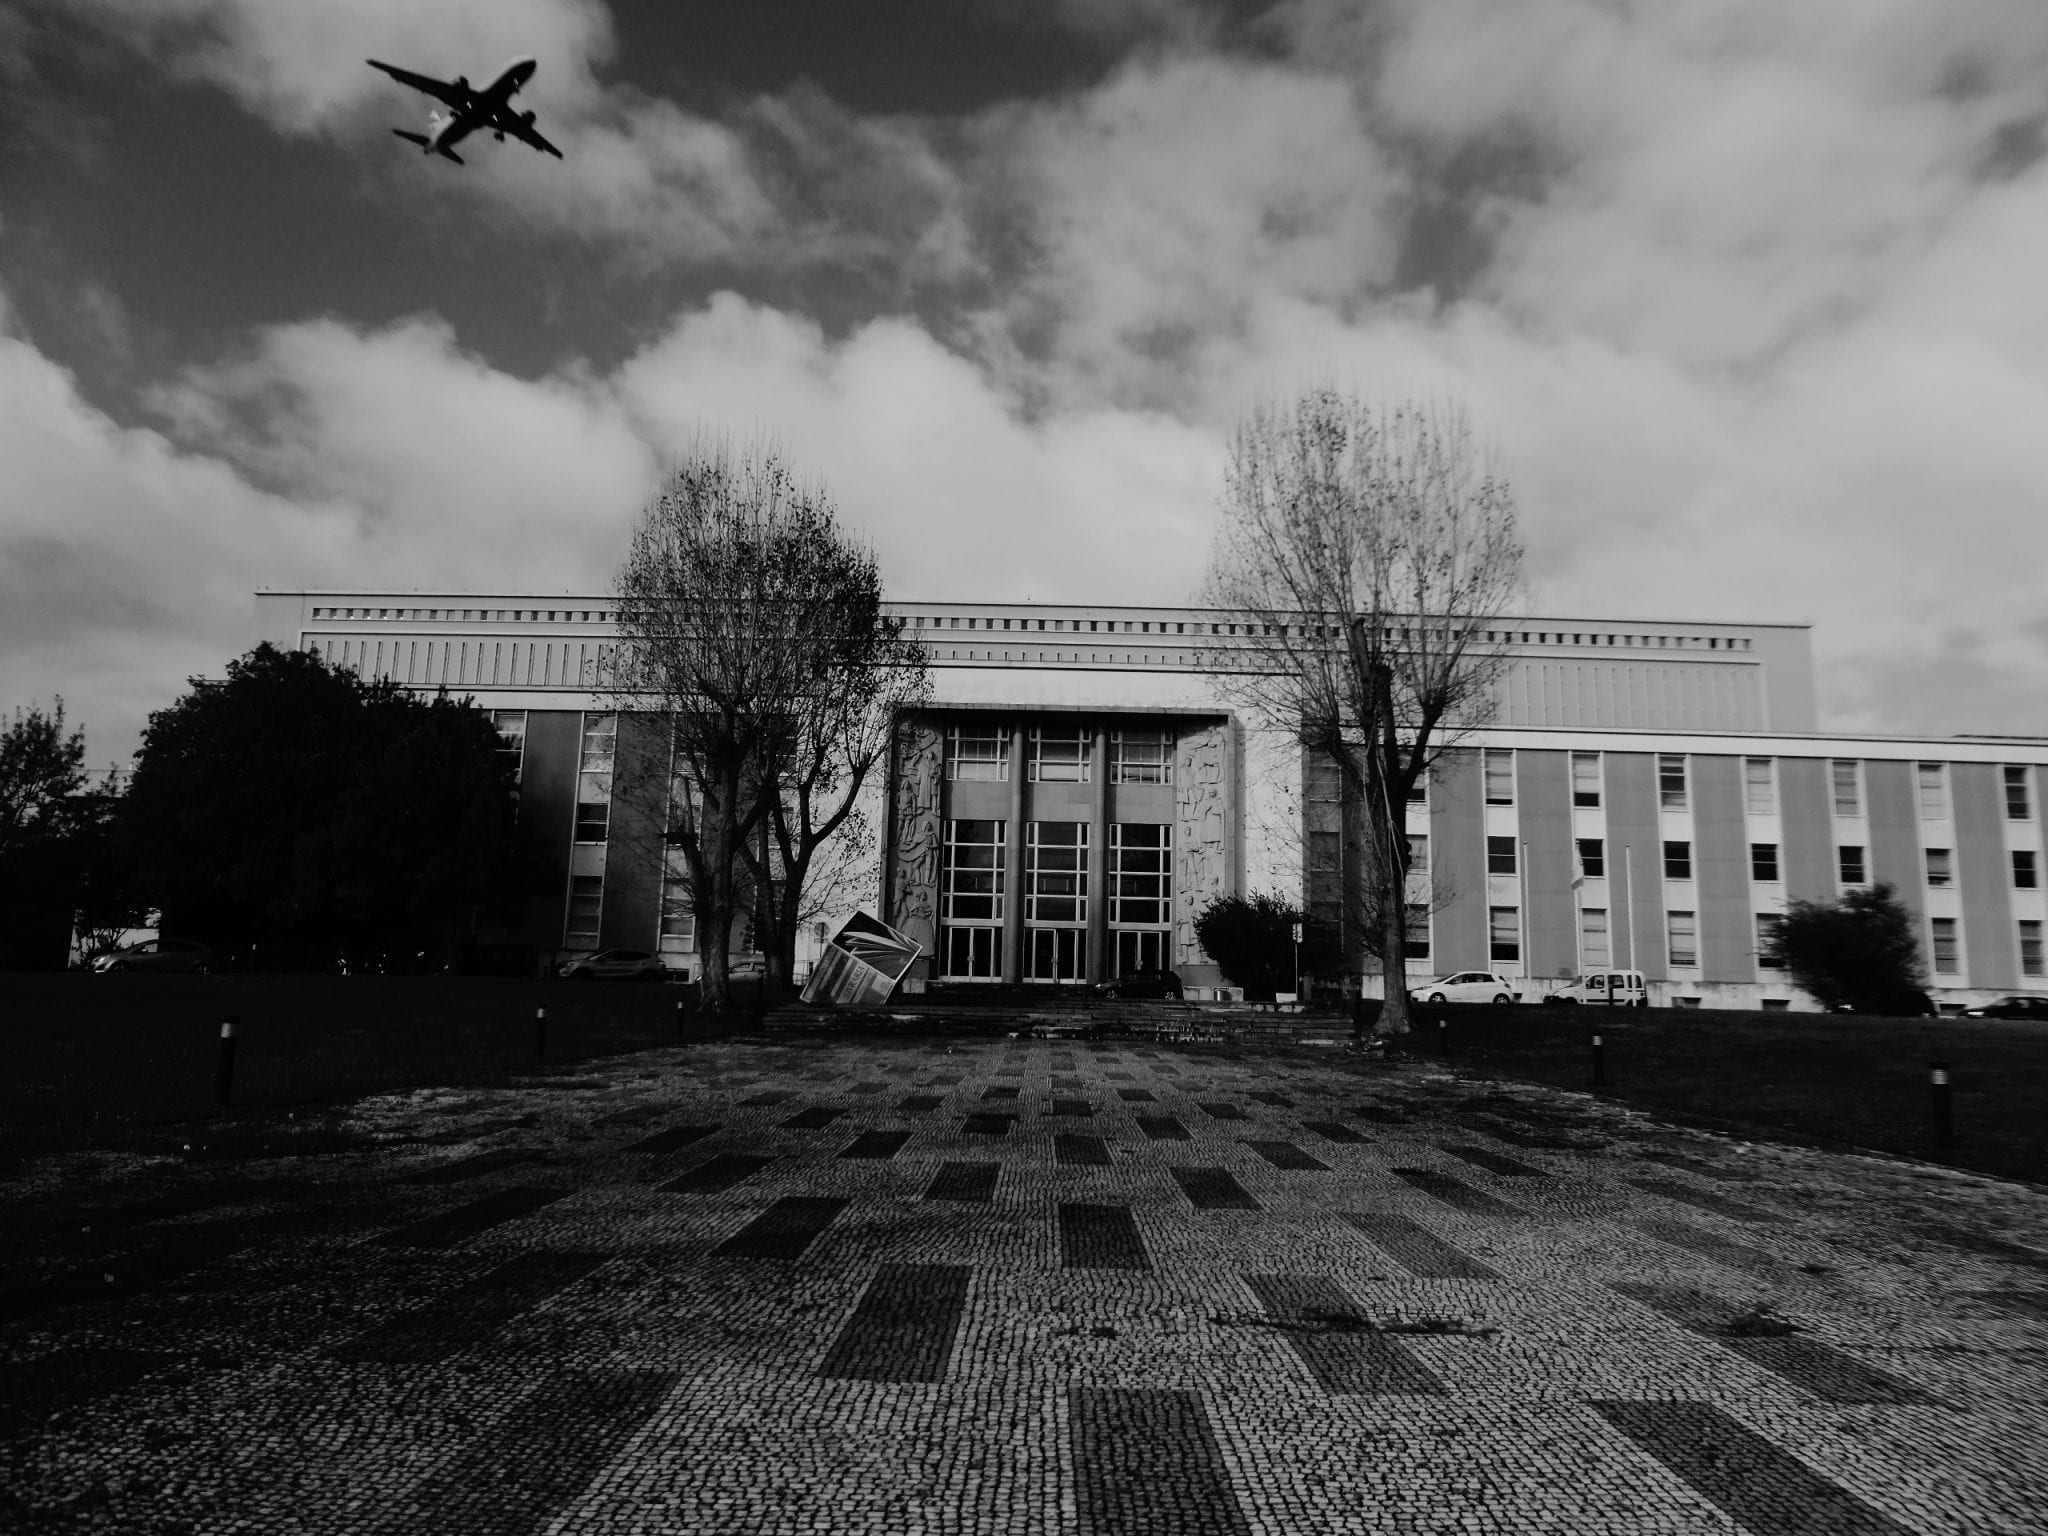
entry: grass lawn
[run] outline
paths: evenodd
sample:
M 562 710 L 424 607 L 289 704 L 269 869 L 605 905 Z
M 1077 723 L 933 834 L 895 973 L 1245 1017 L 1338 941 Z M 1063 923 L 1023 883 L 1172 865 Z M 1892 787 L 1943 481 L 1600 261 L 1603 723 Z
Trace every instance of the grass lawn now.
M 110 1147 L 150 1140 L 152 1129 L 212 1113 L 219 1031 L 224 1017 L 239 1016 L 232 1100 L 237 1109 L 281 1108 L 410 1087 L 478 1083 L 535 1068 L 535 1009 L 547 1010 L 547 1064 L 641 1049 L 675 1040 L 678 987 L 486 978 L 262 975 L 206 977 L 12 973 L 0 977 L 6 1004 L 0 1028 L 0 1158 L 52 1150 Z
M 1895 1019 L 1827 1014 L 1472 1006 L 1430 1010 L 1448 1017 L 1451 1064 L 1488 1075 L 1587 1090 L 1591 1087 L 1589 1035 L 1597 1024 L 1605 1040 L 1606 1095 L 1654 1111 L 1729 1123 L 1758 1135 L 1785 1134 L 1899 1153 L 1999 1176 L 2048 1182 L 2048 1028 L 2032 1022 L 1985 1019 Z M 1930 1064 L 1945 1062 L 1952 1086 L 1955 1146 L 1945 1153 L 1933 1147 Z M 1435 1026 L 1424 1024 L 1412 1049 L 1425 1057 L 1435 1051 Z

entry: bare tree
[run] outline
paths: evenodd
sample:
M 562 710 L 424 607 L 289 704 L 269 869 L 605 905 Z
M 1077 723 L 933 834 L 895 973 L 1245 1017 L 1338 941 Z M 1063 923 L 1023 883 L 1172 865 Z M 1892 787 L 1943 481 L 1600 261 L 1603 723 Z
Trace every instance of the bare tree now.
M 736 452 L 721 441 L 703 440 L 686 455 L 642 516 L 615 582 L 621 643 L 610 672 L 621 715 L 656 727 L 636 731 L 650 755 L 669 762 L 630 781 L 667 802 L 659 815 L 669 848 L 680 854 L 702 962 L 706 1007 L 730 1005 L 728 955 L 734 918 L 750 910 L 774 931 L 771 960 L 786 978 L 798 917 L 773 887 L 785 882 L 798 905 L 811 859 L 844 821 L 887 741 L 888 715 L 879 729 L 867 711 L 888 711 L 905 672 L 922 681 L 923 651 L 903 638 L 901 623 L 883 613 L 875 557 L 847 536 L 825 491 L 799 480 L 772 446 Z M 764 832 L 781 856 L 763 868 L 759 844 Z
M 1371 405 L 1322 387 L 1287 405 L 1261 404 L 1233 436 L 1221 519 L 1202 598 L 1233 615 L 1247 638 L 1212 659 L 1222 685 L 1274 725 L 1295 731 L 1302 746 L 1335 764 L 1365 855 L 1347 896 L 1347 924 L 1367 924 L 1386 982 L 1379 1032 L 1394 1035 L 1410 1029 L 1405 982 L 1409 855 L 1404 807 L 1441 753 L 1490 715 L 1507 654 L 1495 635 L 1500 617 L 1522 600 L 1521 550 L 1512 493 L 1458 405 Z

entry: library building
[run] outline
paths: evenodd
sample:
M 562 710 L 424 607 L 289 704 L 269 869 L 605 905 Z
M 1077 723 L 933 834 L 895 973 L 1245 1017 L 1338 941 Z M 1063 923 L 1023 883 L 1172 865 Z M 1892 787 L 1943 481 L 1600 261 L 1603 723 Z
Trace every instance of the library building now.
M 1917 920 L 1932 994 L 1947 1009 L 2048 987 L 2042 798 L 2048 739 L 1992 736 L 1878 737 L 1821 734 L 1806 626 L 1527 617 L 1494 634 L 1509 654 L 1491 724 L 1460 737 L 1410 803 L 1410 985 L 1472 969 L 1523 979 L 1534 998 L 1591 969 L 1639 969 L 1657 1006 L 1815 1008 L 1784 974 L 1774 943 L 1787 904 L 1888 882 Z M 1194 939 L 1195 918 L 1216 896 L 1270 891 L 1321 915 L 1337 911 L 1360 826 L 1333 766 L 1231 705 L 1214 680 L 1254 638 L 1207 609 L 908 602 L 891 605 L 929 649 L 933 687 L 876 790 L 880 917 L 924 947 L 904 986 L 1092 982 L 1164 966 L 1200 997 L 1228 984 Z M 616 637 L 609 597 L 281 591 L 256 595 L 261 637 L 423 692 L 475 699 L 519 758 L 522 812 L 542 833 L 556 887 L 529 905 L 516 939 L 545 952 L 647 949 L 685 973 L 697 964 L 697 943 L 658 818 L 616 783 L 621 722 L 598 682 Z

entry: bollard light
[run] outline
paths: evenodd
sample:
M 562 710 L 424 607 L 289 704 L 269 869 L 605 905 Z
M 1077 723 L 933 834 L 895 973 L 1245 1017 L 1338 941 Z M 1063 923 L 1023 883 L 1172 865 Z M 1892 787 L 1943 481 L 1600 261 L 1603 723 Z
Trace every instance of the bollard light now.
M 227 1107 L 231 1101 L 232 1078 L 236 1049 L 236 1032 L 239 1021 L 239 1015 L 226 1017 L 221 1024 L 217 1051 L 215 1089 L 215 1101 L 218 1106 Z
M 1604 1040 L 1602 1034 L 1596 1030 L 1591 1036 L 1592 1070 L 1592 1082 L 1594 1086 L 1604 1086 L 1606 1081 L 1604 1062 Z
M 1930 1075 L 1933 1140 L 1935 1149 L 1945 1151 L 1952 1149 L 1954 1143 L 1952 1091 L 1946 1064 L 1937 1062 L 1931 1064 Z
M 547 1033 L 546 1026 L 546 1010 L 544 1006 L 536 1008 L 535 1019 L 535 1051 L 536 1059 L 545 1059 Z

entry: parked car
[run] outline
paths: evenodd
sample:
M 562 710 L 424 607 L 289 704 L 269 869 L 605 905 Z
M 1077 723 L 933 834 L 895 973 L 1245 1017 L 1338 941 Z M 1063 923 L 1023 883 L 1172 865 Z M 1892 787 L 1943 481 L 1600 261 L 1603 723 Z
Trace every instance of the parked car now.
M 1451 1002 L 1482 1002 L 1505 1004 L 1521 1001 L 1520 982 L 1497 973 L 1485 971 L 1468 971 L 1458 973 L 1410 989 L 1411 1000 L 1436 1004 Z
M 121 972 L 207 973 L 215 969 L 218 963 L 212 950 L 205 944 L 188 940 L 159 938 L 143 941 L 101 954 L 94 959 L 91 967 L 95 973 Z
M 1647 1007 L 1647 991 L 1642 973 L 1634 970 L 1604 970 L 1589 972 L 1543 998 L 1544 1003 L 1574 1005 L 1580 1004 L 1637 1007 Z
M 1184 994 L 1180 978 L 1172 970 L 1144 970 L 1131 974 L 1112 978 L 1097 984 L 1094 991 L 1106 998 L 1166 998 L 1181 1000 Z
M 1916 989 L 1909 989 L 1881 999 L 1861 1009 L 1845 1001 L 1829 1007 L 1826 1012 L 1844 1014 L 1860 1012 L 1879 1017 L 1940 1017 L 1940 1008 L 1926 992 Z
M 2048 995 L 2016 995 L 1997 1000 L 1991 1003 L 1971 1006 L 1963 1009 L 1963 1015 L 1969 1017 L 2048 1020 Z
M 631 949 L 613 949 L 567 961 L 559 967 L 558 974 L 565 979 L 589 981 L 607 980 L 661 982 L 667 978 L 667 969 L 658 957 L 648 952 Z

